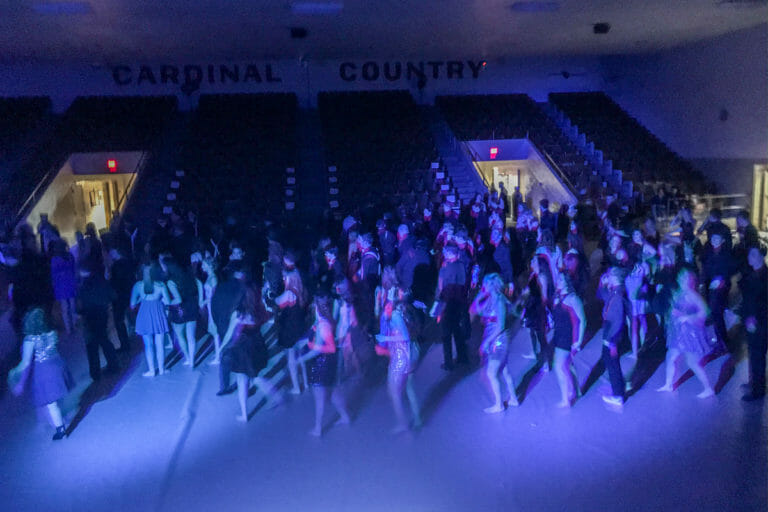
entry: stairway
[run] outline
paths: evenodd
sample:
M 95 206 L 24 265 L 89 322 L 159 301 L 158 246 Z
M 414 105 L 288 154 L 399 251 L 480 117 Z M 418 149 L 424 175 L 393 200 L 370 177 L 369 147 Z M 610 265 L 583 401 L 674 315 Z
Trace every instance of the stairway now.
M 464 203 L 471 201 L 477 193 L 485 194 L 488 190 L 461 145 L 440 113 L 438 108 L 433 106 L 423 107 L 425 117 L 431 130 L 440 161 L 460 200 Z
M 176 111 L 172 118 L 163 128 L 152 148 L 148 148 L 147 159 L 142 170 L 137 177 L 123 213 L 123 218 L 129 217 L 132 223 L 138 227 L 140 232 L 147 236 L 153 224 L 162 213 L 165 204 L 174 205 L 176 200 L 168 201 L 167 196 L 171 183 L 174 179 L 180 151 L 192 114 Z
M 297 114 L 296 131 L 297 157 L 297 199 L 296 210 L 299 215 L 306 218 L 319 218 L 327 206 L 327 188 L 324 149 L 320 117 L 317 109 L 299 109 Z

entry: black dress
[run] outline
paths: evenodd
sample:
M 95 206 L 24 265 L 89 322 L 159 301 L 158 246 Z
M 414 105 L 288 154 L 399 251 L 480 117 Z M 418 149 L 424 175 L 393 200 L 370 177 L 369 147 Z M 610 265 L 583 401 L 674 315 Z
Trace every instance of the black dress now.
M 231 371 L 244 374 L 251 378 L 258 376 L 259 372 L 267 366 L 268 358 L 268 351 L 259 326 L 246 324 L 240 324 L 237 329 L 236 335 L 231 346 L 228 351 L 231 359 Z
M 570 351 L 573 339 L 573 320 L 571 316 L 570 308 L 566 307 L 562 302 L 556 304 L 552 311 L 553 323 L 553 337 L 552 342 L 555 347 L 565 350 Z
M 281 347 L 286 349 L 291 348 L 303 337 L 306 331 L 304 308 L 297 303 L 291 306 L 280 310 L 277 321 L 278 325 L 277 327 L 278 343 Z

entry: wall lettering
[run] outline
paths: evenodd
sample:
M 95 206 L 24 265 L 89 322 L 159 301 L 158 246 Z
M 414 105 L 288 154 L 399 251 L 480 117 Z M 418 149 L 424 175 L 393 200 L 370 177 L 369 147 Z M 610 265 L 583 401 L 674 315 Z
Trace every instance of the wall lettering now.
M 429 78 L 436 80 L 440 79 L 459 80 L 466 78 L 478 79 L 484 61 L 426 61 L 414 62 L 386 61 L 382 62 L 374 61 L 367 61 L 361 64 L 350 62 L 342 62 L 339 66 L 339 76 L 344 82 L 385 80 L 391 82 L 403 79 L 409 80 L 416 79 L 419 87 L 423 87 Z M 470 73 L 465 73 L 465 67 L 469 68 Z
M 271 64 L 258 65 L 254 64 L 241 65 L 237 64 L 223 64 L 219 65 L 209 64 L 204 66 L 191 64 L 180 66 L 165 64 L 158 66 L 141 65 L 137 67 L 126 65 L 114 65 L 111 70 L 114 83 L 119 86 L 152 86 L 173 84 L 178 85 L 184 94 L 190 95 L 198 91 L 205 80 L 208 84 L 264 83 L 281 83 L 282 79 Z M 378 77 L 378 69 L 371 68 L 367 72 L 374 76 Z

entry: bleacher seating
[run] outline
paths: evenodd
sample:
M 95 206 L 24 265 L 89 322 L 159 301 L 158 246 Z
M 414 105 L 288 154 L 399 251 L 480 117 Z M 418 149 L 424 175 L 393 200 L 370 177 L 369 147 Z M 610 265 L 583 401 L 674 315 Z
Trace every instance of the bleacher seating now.
M 592 169 L 584 156 L 535 102 L 525 94 L 495 95 L 440 96 L 435 100 L 437 105 L 457 137 L 461 140 L 480 140 L 528 138 L 541 150 L 550 156 L 576 191 L 598 185 L 600 178 L 593 175 Z
M 245 204 L 256 214 L 280 215 L 285 205 L 286 168 L 295 167 L 296 153 L 295 133 L 296 129 L 297 101 L 295 94 L 235 94 L 231 95 L 202 95 L 191 124 L 189 136 L 183 148 L 180 166 L 188 173 L 189 185 L 183 192 L 185 200 L 201 209 L 201 215 L 220 215 L 222 205 L 229 202 Z
M 22 97 L 18 98 L 0 98 L 0 159 L 14 151 L 15 146 L 23 142 L 26 137 L 34 130 L 43 119 L 51 115 L 51 100 L 47 97 Z
M 666 182 L 690 193 L 700 193 L 706 191 L 709 186 L 699 173 L 611 99 L 602 92 L 587 92 L 585 93 L 550 93 L 549 99 L 597 148 L 603 152 L 605 159 L 613 160 L 613 168 L 622 170 L 625 179 L 640 183 Z
M 379 203 L 385 196 L 396 202 L 426 190 L 429 165 L 436 155 L 431 133 L 409 91 L 365 92 L 349 93 L 319 93 L 318 100 L 326 151 L 326 161 L 338 170 L 329 179 L 337 178 L 331 187 L 338 189 L 338 200 L 341 206 L 349 209 L 371 203 Z
M 14 216 L 34 188 L 47 174 L 51 180 L 68 155 L 74 152 L 116 151 L 125 150 L 148 150 L 171 114 L 177 110 L 177 100 L 175 96 L 154 97 L 95 97 L 78 97 L 57 121 L 44 139 L 36 142 L 35 149 L 8 180 L 8 187 L 2 190 L 2 202 L 7 216 Z M 50 100 L 33 100 L 36 111 L 50 109 Z

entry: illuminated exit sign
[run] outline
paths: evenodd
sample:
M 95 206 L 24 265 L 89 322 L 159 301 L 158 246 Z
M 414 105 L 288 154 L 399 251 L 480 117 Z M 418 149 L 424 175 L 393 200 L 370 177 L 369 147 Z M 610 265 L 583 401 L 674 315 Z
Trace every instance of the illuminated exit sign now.
M 490 150 L 490 159 L 496 159 L 498 152 L 498 148 L 496 147 L 491 147 Z

